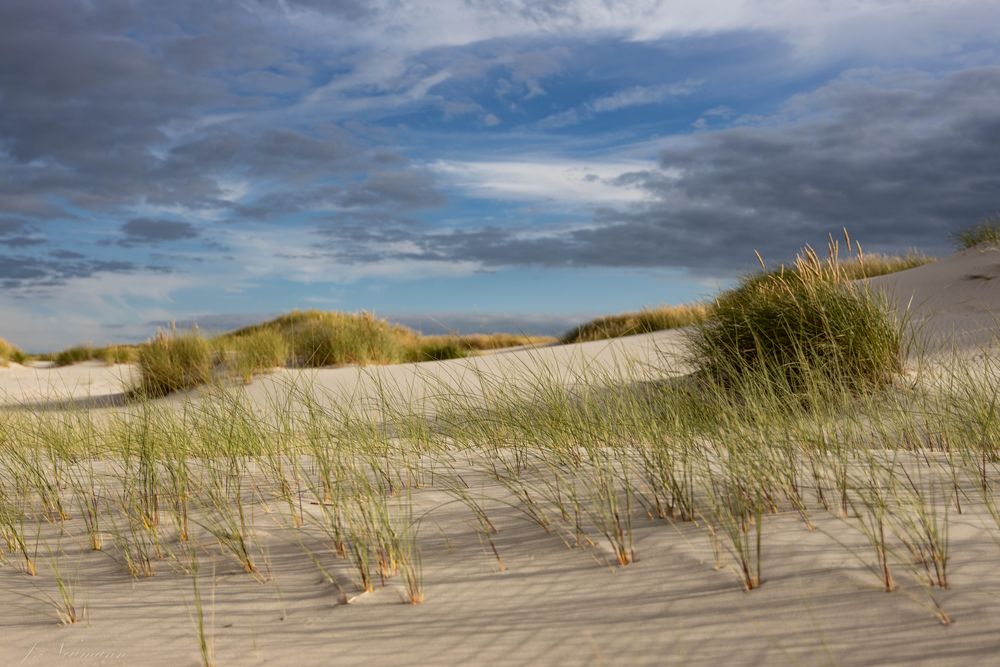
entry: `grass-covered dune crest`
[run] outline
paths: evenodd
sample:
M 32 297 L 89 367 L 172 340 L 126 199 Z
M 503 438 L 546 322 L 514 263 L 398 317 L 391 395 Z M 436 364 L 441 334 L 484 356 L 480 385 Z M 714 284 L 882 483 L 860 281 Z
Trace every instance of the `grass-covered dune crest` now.
M 197 328 L 187 332 L 162 331 L 138 349 L 137 362 L 142 380 L 134 391 L 151 396 L 162 396 L 172 392 L 191 388 L 230 376 L 237 376 L 247 383 L 256 375 L 278 367 L 313 368 L 350 365 L 367 366 L 457 359 L 504 347 L 547 344 L 554 339 L 506 334 L 476 334 L 465 336 L 423 336 L 408 328 L 378 318 L 367 312 L 357 314 L 312 310 L 291 312 L 268 321 L 210 338 L 205 337 Z
M 568 331 L 560 339 L 561 344 L 569 344 L 592 341 L 683 327 L 704 321 L 710 314 L 710 307 L 704 304 L 692 304 L 690 305 L 669 305 L 595 318 Z

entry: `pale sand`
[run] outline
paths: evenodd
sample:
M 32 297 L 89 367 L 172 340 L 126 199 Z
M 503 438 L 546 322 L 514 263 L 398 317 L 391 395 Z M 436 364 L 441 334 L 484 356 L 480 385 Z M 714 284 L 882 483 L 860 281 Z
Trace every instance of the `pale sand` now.
M 275 580 L 257 584 L 229 560 L 204 556 L 202 589 L 219 665 L 439 664 L 960 665 L 1000 663 L 1000 552 L 987 518 L 975 512 L 951 517 L 951 589 L 934 593 L 955 622 L 947 627 L 936 622 L 921 588 L 904 579 L 900 592 L 883 593 L 873 572 L 871 551 L 859 531 L 831 515 L 816 514 L 817 531 L 807 531 L 793 512 L 766 518 L 764 586 L 746 594 L 728 564 L 720 572 L 713 569 L 713 552 L 704 530 L 690 524 L 640 520 L 636 524 L 638 562 L 624 568 L 608 565 L 605 547 L 567 549 L 557 537 L 543 533 L 515 510 L 497 503 L 487 508 L 500 531 L 495 541 L 508 569 L 502 574 L 465 508 L 455 503 L 438 507 L 420 532 L 427 600 L 422 606 L 401 605 L 398 581 L 345 605 L 271 515 L 256 507 L 257 533 L 271 553 Z M 86 624 L 60 628 L 30 596 L 55 593 L 51 578 L 29 578 L 12 566 L 0 566 L 0 665 L 198 665 L 190 579 L 160 563 L 155 577 L 133 583 L 107 555 L 87 552 L 75 519 L 61 543 L 76 571 L 64 573 L 76 580 L 90 615 Z M 443 378 L 461 388 L 476 388 L 479 368 L 494 376 L 528 379 L 537 363 L 566 372 L 561 379 L 570 384 L 589 372 L 634 375 L 631 359 L 643 366 L 666 352 L 668 373 L 683 372 L 677 331 L 611 341 L 504 353 L 476 359 L 374 369 L 341 368 L 307 372 L 283 371 L 255 381 L 248 391 L 262 401 L 289 381 L 308 377 L 324 392 L 339 394 L 369 389 L 377 376 L 422 396 Z M 992 316 L 1000 311 L 1000 282 L 965 276 L 998 274 L 1000 253 L 969 250 L 939 263 L 873 281 L 905 303 L 912 296 L 925 330 L 966 349 L 993 342 Z M 119 393 L 122 369 L 87 365 L 55 370 L 13 368 L 0 371 L 0 391 L 8 402 L 37 404 L 55 388 L 77 399 L 109 398 Z M 429 489 L 414 496 L 418 507 L 438 506 L 448 498 Z M 483 493 L 499 498 L 501 490 L 485 485 Z M 47 526 L 50 542 L 56 539 L 56 528 Z M 347 564 L 334 565 L 347 575 Z
M 377 385 L 403 392 L 417 402 L 426 395 L 448 388 L 457 391 L 480 391 L 482 387 L 506 383 L 524 386 L 543 376 L 568 386 L 583 381 L 617 378 L 645 378 L 682 372 L 681 343 L 683 331 L 664 331 L 650 334 L 571 345 L 503 350 L 467 359 L 386 366 L 326 368 L 322 369 L 279 369 L 256 380 L 247 390 L 250 396 L 263 403 L 290 385 L 311 386 L 318 396 L 358 396 L 373 393 Z M 120 401 L 125 382 L 134 378 L 135 369 L 127 365 L 107 366 L 94 362 L 59 368 L 36 368 L 14 365 L 0 371 L 0 405 L 28 405 L 34 407 L 65 403 L 97 406 Z M 166 399 L 179 403 L 188 397 L 180 395 Z
M 888 295 L 902 312 L 908 308 L 912 326 L 929 345 L 930 351 L 950 351 L 954 349 L 971 349 L 995 345 L 1000 334 L 1000 247 L 983 247 L 966 250 L 925 266 L 872 279 L 871 284 Z

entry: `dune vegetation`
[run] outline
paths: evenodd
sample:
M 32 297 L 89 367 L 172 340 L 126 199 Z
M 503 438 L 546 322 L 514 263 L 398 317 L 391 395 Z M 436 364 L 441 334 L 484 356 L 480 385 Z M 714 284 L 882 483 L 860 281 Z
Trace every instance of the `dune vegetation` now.
M 321 311 L 294 311 L 272 320 L 210 338 L 205 337 L 199 330 L 161 332 L 149 342 L 139 347 L 136 359 L 142 379 L 138 391 L 161 395 L 233 376 L 249 383 L 255 375 L 280 367 L 313 368 L 351 364 L 361 365 L 423 362 L 463 358 L 480 352 L 513 346 L 546 344 L 554 339 L 506 334 L 476 334 L 464 336 L 423 336 L 408 328 L 382 320 L 369 313 L 356 314 Z
M 796 394 L 812 382 L 832 380 L 844 386 L 886 386 L 903 368 L 903 326 L 893 315 L 885 298 L 854 281 L 856 261 L 848 263 L 840 261 L 838 244 L 831 241 L 827 257 L 823 259 L 808 247 L 789 269 L 762 273 L 746 278 L 736 287 L 723 293 L 713 305 L 711 318 L 698 325 L 690 339 L 694 365 L 725 385 L 742 385 L 748 378 L 755 382 L 766 376 L 770 385 Z
M 453 339 L 468 351 L 489 351 L 514 347 L 547 345 L 557 342 L 556 338 L 548 336 L 539 336 L 504 333 L 475 333 L 473 334 L 442 336 L 425 336 L 424 340 L 434 341 L 443 338 Z
M 558 341 L 554 337 L 522 335 L 503 333 L 492 334 L 442 335 L 422 336 L 410 347 L 406 355 L 408 361 L 418 361 L 441 360 L 466 357 L 477 353 L 515 347 L 548 345 Z
M 251 335 L 261 335 L 264 331 L 279 337 L 287 344 L 288 361 L 293 365 L 304 367 L 318 367 L 345 364 L 395 363 L 404 360 L 406 347 L 416 341 L 418 334 L 400 325 L 395 325 L 366 312 L 358 314 L 312 310 L 308 311 L 294 311 L 265 322 L 219 336 L 218 343 L 223 346 L 232 341 L 239 341 Z
M 664 306 L 597 318 L 576 327 L 563 335 L 559 342 L 567 344 L 599 340 L 689 326 L 705 321 L 710 316 L 710 306 L 703 304 Z
M 163 333 L 139 350 L 145 393 L 124 409 L 96 419 L 88 413 L 44 414 L 0 411 L 0 528 L 8 560 L 27 576 L 52 579 L 59 593 L 47 602 L 54 620 L 71 624 L 83 617 L 82 600 L 61 578 L 69 558 L 85 563 L 97 555 L 61 553 L 59 545 L 78 538 L 116 562 L 122 576 L 140 580 L 155 575 L 191 578 L 197 591 L 198 559 L 230 565 L 261 584 L 282 575 L 270 559 L 267 535 L 279 528 L 327 584 L 333 600 L 343 602 L 397 581 L 407 602 L 418 603 L 433 594 L 423 576 L 434 553 L 421 548 L 427 514 L 455 507 L 466 513 L 499 571 L 507 567 L 494 518 L 513 510 L 553 545 L 593 552 L 595 560 L 626 568 L 638 558 L 637 536 L 660 530 L 702 538 L 707 560 L 749 592 L 765 585 L 783 561 L 768 539 L 771 522 L 811 533 L 819 525 L 839 527 L 825 550 L 845 549 L 870 568 L 872 581 L 886 591 L 905 590 L 898 604 L 919 604 L 936 623 L 952 622 L 943 598 L 957 554 L 948 538 L 953 514 L 978 512 L 987 519 L 986 534 L 1000 541 L 1000 517 L 994 497 L 1000 481 L 1000 421 L 994 419 L 998 360 L 986 358 L 985 373 L 955 363 L 937 384 L 899 383 L 904 323 L 890 314 L 885 303 L 848 279 L 834 249 L 826 260 L 807 249 L 791 272 L 750 277 L 718 299 L 713 319 L 694 326 L 687 340 L 697 371 L 692 380 L 661 381 L 668 369 L 646 369 L 625 377 L 587 371 L 568 386 L 540 367 L 526 385 L 481 372 L 478 392 L 460 392 L 443 380 L 426 401 L 415 402 L 402 388 L 381 388 L 376 396 L 321 401 L 307 386 L 289 384 L 287 401 L 252 407 L 236 387 L 218 387 L 181 409 L 146 399 L 207 381 L 217 350 L 198 333 Z M 366 316 L 356 322 L 313 316 L 280 320 L 292 333 L 311 337 L 344 326 L 382 335 L 350 352 L 331 345 L 322 361 L 387 359 L 405 347 L 406 334 Z M 266 325 L 229 335 L 264 365 L 304 351 Z M 206 655 L 210 644 L 200 626 L 197 639 Z
M 1000 214 L 984 218 L 978 224 L 958 232 L 955 236 L 956 245 L 961 249 L 967 249 L 980 246 L 989 245 L 1000 245 Z
M 935 262 L 936 258 L 928 256 L 916 250 L 911 250 L 901 255 L 889 255 L 876 253 L 866 254 L 861 253 L 860 247 L 855 247 L 851 257 L 845 261 L 839 263 L 841 273 L 848 279 L 855 280 L 870 278 L 891 274 L 907 270 Z
M 143 378 L 141 390 L 155 395 L 192 387 L 217 377 L 236 376 L 249 383 L 255 375 L 277 367 L 319 367 L 352 364 L 358 365 L 404 363 L 455 359 L 503 348 L 584 342 L 684 327 L 699 326 L 716 319 L 715 304 L 697 303 L 688 305 L 664 306 L 597 318 L 572 329 L 557 340 L 550 337 L 498 333 L 486 334 L 423 336 L 409 328 L 380 319 L 365 311 L 357 314 L 314 310 L 291 312 L 268 321 L 209 338 L 194 330 L 182 335 L 175 331 L 160 333 L 144 345 L 73 346 L 57 353 L 26 355 L 8 344 L 0 345 L 0 364 L 11 359 L 49 361 L 60 367 L 94 359 L 109 364 L 138 363 Z M 901 256 L 864 255 L 858 250 L 836 263 L 839 280 L 856 280 L 909 269 L 934 260 L 913 251 Z M 756 275 L 756 280 L 772 274 L 787 282 L 800 268 L 799 263 Z M 190 357 L 194 348 L 210 351 L 207 362 Z M 732 290 L 723 302 L 734 305 Z M 193 343 L 193 337 L 204 338 L 204 343 Z
M 132 389 L 133 393 L 146 398 L 153 398 L 206 384 L 212 380 L 215 363 L 215 356 L 211 343 L 196 330 L 188 332 L 180 332 L 173 330 L 169 332 L 161 331 L 148 342 L 140 347 L 137 361 L 140 373 L 138 385 Z
M 40 361 L 49 361 L 60 367 L 88 361 L 99 361 L 109 365 L 116 364 L 135 363 L 138 358 L 139 346 L 130 344 L 120 344 L 97 347 L 85 344 L 71 347 L 56 353 L 30 355 L 30 359 Z
M 266 331 L 281 337 L 286 343 L 291 357 L 287 360 L 294 365 L 312 367 L 347 364 L 380 364 L 460 358 L 475 352 L 525 345 L 547 344 L 555 339 L 502 333 L 435 336 L 424 336 L 404 326 L 390 323 L 365 312 L 358 314 L 321 311 L 294 311 L 269 321 L 234 331 L 218 338 L 220 346 Z
M 682 305 L 670 305 L 596 318 L 574 328 L 563 335 L 559 342 L 566 344 L 599 340 L 644 333 L 700 325 L 717 318 L 714 303 L 697 303 Z M 860 245 L 853 245 L 845 233 L 847 251 L 845 257 L 838 257 L 835 263 L 838 280 L 853 281 L 895 273 L 918 267 L 936 260 L 914 250 L 898 255 L 866 254 L 861 251 Z M 754 275 L 759 279 L 769 275 L 782 276 L 779 280 L 790 280 L 789 274 L 794 274 L 805 266 L 799 260 L 789 265 Z M 727 295 L 732 296 L 735 292 L 729 291 Z
M 26 359 L 26 355 L 19 348 L 0 337 L 0 366 L 7 366 L 10 362 L 21 363 Z

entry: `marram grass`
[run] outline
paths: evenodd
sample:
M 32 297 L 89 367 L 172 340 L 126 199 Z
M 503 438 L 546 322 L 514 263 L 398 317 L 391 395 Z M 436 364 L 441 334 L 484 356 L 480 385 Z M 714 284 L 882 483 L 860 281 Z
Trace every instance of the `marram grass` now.
M 893 313 L 884 297 L 853 281 L 854 273 L 846 269 L 840 259 L 837 244 L 832 241 L 825 260 L 808 247 L 799 255 L 792 268 L 753 275 L 719 297 L 713 307 L 712 318 L 697 326 L 688 339 L 693 364 L 703 373 L 724 384 L 742 386 L 749 370 L 762 373 L 777 386 L 799 393 L 810 382 L 830 379 L 857 389 L 886 387 L 901 372 L 903 361 L 904 321 Z
M 138 345 L 111 345 L 100 347 L 94 347 L 90 345 L 81 345 L 71 347 L 54 354 L 35 355 L 38 360 L 51 361 L 58 366 L 66 366 L 87 361 L 100 361 L 109 365 L 127 363 L 135 363 L 138 358 Z
M 139 384 L 133 390 L 141 396 L 150 397 L 162 396 L 174 392 L 193 388 L 211 381 L 214 362 L 214 353 L 210 342 L 195 329 L 189 332 L 180 332 L 176 330 L 158 332 L 156 336 L 140 348 L 137 361 L 140 374 Z
M 10 362 L 21 363 L 26 359 L 26 355 L 19 348 L 0 337 L 0 366 L 7 366 Z
M 255 375 L 282 366 L 309 367 L 384 364 L 432 361 L 461 358 L 485 351 L 516 345 L 547 344 L 555 339 L 507 334 L 477 334 L 465 336 L 423 336 L 405 327 L 391 323 L 365 312 L 359 314 L 319 311 L 294 311 L 269 321 L 208 339 L 196 329 L 188 333 L 162 332 L 133 352 L 132 348 L 120 348 L 135 356 L 142 378 L 135 391 L 151 396 L 157 396 L 234 376 L 248 383 Z M 61 353 L 68 363 L 104 355 L 119 348 L 93 348 L 81 346 Z
M 982 219 L 979 223 L 955 234 L 955 242 L 959 249 L 967 249 L 975 247 L 990 245 L 1000 245 L 1000 213 Z
M 288 362 L 291 352 L 289 343 L 278 331 L 267 329 L 260 329 L 238 337 L 228 337 L 217 338 L 214 343 L 223 362 L 245 382 L 249 382 L 255 374 L 263 373 L 273 368 L 285 366 Z
M 740 395 L 717 383 L 650 382 L 668 369 L 646 368 L 633 376 L 587 370 L 565 384 L 544 367 L 522 381 L 483 373 L 475 390 L 437 387 L 432 412 L 410 402 L 403 388 L 336 402 L 317 397 L 304 384 L 285 387 L 294 400 L 255 405 L 236 387 L 184 399 L 183 408 L 141 399 L 100 417 L 88 412 L 3 411 L 0 419 L 0 533 L 10 567 L 46 580 L 55 569 L 44 561 L 47 535 L 89 544 L 126 577 L 168 576 L 185 568 L 187 550 L 237 567 L 255 582 L 281 577 L 280 567 L 316 567 L 339 602 L 398 580 L 411 604 L 434 596 L 434 583 L 449 575 L 436 566 L 439 527 L 425 544 L 420 522 L 436 526 L 436 512 L 462 507 L 482 542 L 482 554 L 503 570 L 503 540 L 494 540 L 498 508 L 515 510 L 539 533 L 532 549 L 568 548 L 584 550 L 611 566 L 627 567 L 663 542 L 636 538 L 659 530 L 705 547 L 705 559 L 750 592 L 792 572 L 780 571 L 774 530 L 813 530 L 824 517 L 833 517 L 858 539 L 829 542 L 849 562 L 864 562 L 884 589 L 910 588 L 903 605 L 916 595 L 939 622 L 950 622 L 936 592 L 954 585 L 947 574 L 966 544 L 949 542 L 950 507 L 987 507 L 986 540 L 1000 535 L 995 491 L 1000 480 L 1000 420 L 996 419 L 995 383 L 1000 365 L 990 356 L 969 367 L 951 363 L 932 390 L 921 385 L 863 394 L 838 374 L 803 386 L 809 400 L 790 402 L 772 388 L 767 367 L 745 364 Z M 263 539 L 276 529 L 300 548 L 271 563 Z M 85 554 L 59 554 L 64 572 Z M 268 531 L 255 530 L 265 506 Z M 160 344 L 192 339 L 164 334 Z
M 560 342 L 566 344 L 599 340 L 703 324 L 712 317 L 714 304 L 696 303 L 692 304 L 663 306 L 596 318 L 574 328 L 561 337 Z M 837 261 L 838 277 L 844 280 L 857 280 L 895 273 L 925 265 L 937 260 L 914 250 L 901 255 L 863 254 L 859 250 L 855 255 Z M 784 267 L 775 273 L 795 272 L 799 267 L 797 263 L 788 267 Z
M 709 306 L 704 304 L 692 304 L 688 305 L 664 306 L 597 318 L 576 327 L 562 336 L 560 342 L 567 344 L 599 340 L 689 326 L 703 322 L 710 316 L 711 310 Z

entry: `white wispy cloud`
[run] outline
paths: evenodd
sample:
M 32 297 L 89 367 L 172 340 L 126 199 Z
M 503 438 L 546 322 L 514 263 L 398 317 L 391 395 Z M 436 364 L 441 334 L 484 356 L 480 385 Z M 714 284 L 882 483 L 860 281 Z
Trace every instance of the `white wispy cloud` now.
M 484 161 L 437 161 L 430 165 L 446 182 L 472 196 L 484 198 L 498 198 L 526 201 L 558 201 L 561 205 L 576 204 L 626 203 L 644 200 L 649 195 L 643 190 L 616 184 L 616 179 L 625 174 L 654 168 L 655 163 L 651 161 L 590 161 L 543 157 L 533 160 Z
M 661 103 L 670 98 L 686 96 L 696 92 L 700 82 L 693 80 L 687 80 L 677 83 L 648 86 L 637 86 L 621 90 L 609 95 L 594 100 L 586 106 L 591 110 L 598 113 L 614 111 L 630 107 L 650 105 Z
M 536 126 L 541 129 L 554 129 L 579 124 L 599 114 L 612 112 L 627 108 L 660 104 L 672 98 L 688 96 L 696 92 L 700 84 L 697 80 L 689 79 L 681 82 L 655 85 L 629 87 L 595 99 L 585 104 L 550 115 L 538 122 Z

